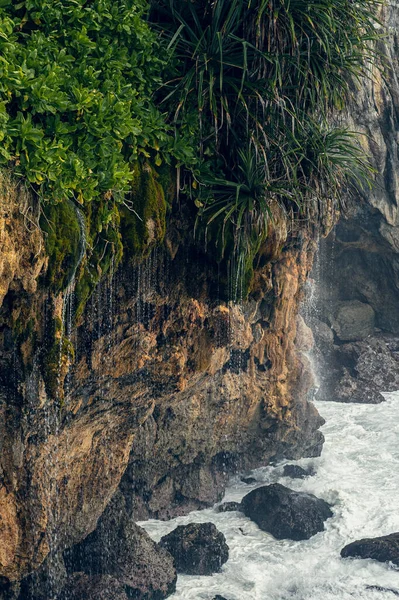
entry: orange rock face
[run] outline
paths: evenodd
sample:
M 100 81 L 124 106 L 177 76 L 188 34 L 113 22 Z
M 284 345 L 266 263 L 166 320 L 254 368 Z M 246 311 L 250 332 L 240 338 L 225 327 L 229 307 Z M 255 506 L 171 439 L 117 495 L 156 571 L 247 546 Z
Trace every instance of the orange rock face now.
M 19 299 L 8 290 L 18 288 L 18 270 L 3 285 L 5 299 L 0 318 L 0 575 L 14 582 L 36 569 L 50 552 L 57 552 L 78 542 L 95 529 L 97 521 L 118 487 L 136 519 L 148 516 L 164 518 L 209 505 L 219 499 L 231 472 L 266 463 L 272 458 L 318 454 L 323 440 L 318 428 L 322 421 L 307 398 L 312 382 L 309 363 L 296 343 L 297 317 L 304 284 L 312 264 L 315 247 L 312 231 L 288 236 L 285 225 L 271 233 L 271 238 L 263 249 L 249 298 L 238 305 L 221 300 L 217 293 L 217 266 L 204 254 L 193 248 L 192 242 L 173 243 L 173 256 L 160 249 L 141 266 L 121 268 L 112 281 L 99 286 L 70 342 L 74 345 L 76 358 L 65 380 L 62 401 L 46 396 L 42 373 L 46 336 L 45 318 L 47 303 L 44 290 L 35 291 L 35 284 L 21 284 L 37 315 L 35 335 L 40 342 L 34 351 L 14 346 L 10 324 Z M 55 314 L 60 312 L 60 297 L 51 303 Z M 22 216 L 13 215 L 19 235 Z M 39 265 L 34 262 L 31 276 L 35 279 Z

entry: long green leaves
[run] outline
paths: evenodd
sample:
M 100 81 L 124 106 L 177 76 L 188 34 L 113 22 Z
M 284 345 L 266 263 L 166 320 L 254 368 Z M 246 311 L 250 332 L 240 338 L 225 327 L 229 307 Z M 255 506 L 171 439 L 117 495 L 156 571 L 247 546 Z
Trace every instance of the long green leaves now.
M 276 201 L 290 213 L 303 217 L 318 212 L 320 217 L 327 202 L 340 204 L 350 186 L 368 184 L 372 177 L 372 171 L 360 148 L 356 134 L 333 126 L 335 113 L 346 105 L 356 85 L 371 73 L 376 60 L 376 41 L 380 38 L 381 25 L 377 19 L 382 0 L 283 0 L 164 0 L 153 3 L 151 18 L 174 51 L 170 62 L 174 77 L 161 88 L 161 98 L 170 111 L 170 119 L 178 130 L 189 116 L 198 117 L 198 145 L 202 164 L 195 174 L 199 187 L 199 218 L 205 223 L 208 234 L 217 231 L 219 246 L 241 251 L 242 245 L 230 240 L 243 240 L 243 231 L 252 244 L 266 236 L 271 204 Z

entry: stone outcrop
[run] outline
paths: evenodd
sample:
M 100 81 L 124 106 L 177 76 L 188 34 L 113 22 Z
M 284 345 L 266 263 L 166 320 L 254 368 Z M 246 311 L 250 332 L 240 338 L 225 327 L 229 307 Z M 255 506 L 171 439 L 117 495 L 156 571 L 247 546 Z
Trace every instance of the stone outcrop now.
M 191 523 L 187 525 L 180 526 L 162 538 L 161 537 L 160 546 L 165 549 L 173 556 L 176 569 L 178 573 L 182 573 L 190 575 L 211 575 L 220 571 L 222 567 L 227 561 L 229 557 L 229 549 L 224 535 L 219 531 L 213 523 Z
M 380 562 L 390 562 L 399 567 L 399 533 L 394 533 L 389 535 L 375 538 L 367 538 L 353 542 L 346 546 L 341 551 L 341 557 L 346 558 L 350 557 L 367 559 L 367 558 L 376 560 Z
M 399 364 L 388 350 L 393 337 L 399 336 L 399 136 L 399 57 L 398 48 L 399 8 L 396 1 L 388 1 L 382 8 L 381 20 L 387 24 L 388 35 L 380 43 L 380 49 L 384 56 L 385 70 L 384 79 L 377 72 L 358 92 L 356 105 L 351 107 L 347 119 L 350 129 L 363 132 L 362 143 L 366 154 L 370 156 L 376 172 L 375 185 L 370 189 L 365 189 L 351 198 L 340 220 L 327 239 L 322 241 L 320 255 L 313 276 L 317 283 L 319 297 L 316 303 L 316 317 L 311 323 L 319 347 L 320 397 L 324 399 L 375 403 L 384 400 L 380 392 L 394 389 L 385 376 L 379 381 L 379 368 L 372 368 L 369 378 L 358 372 L 359 353 L 364 353 L 364 361 L 369 362 L 370 352 L 375 358 L 384 355 L 391 371 L 391 379 L 399 380 Z M 346 347 L 347 341 L 355 344 Z M 381 339 L 381 332 L 388 340 Z
M 310 494 L 294 491 L 277 483 L 255 489 L 244 497 L 241 503 L 242 512 L 257 524 L 259 528 L 273 535 L 277 539 L 305 540 L 324 530 L 324 522 L 333 516 L 329 506 L 325 501 Z
M 137 520 L 150 516 L 165 518 L 210 505 L 221 499 L 229 473 L 243 471 L 277 458 L 295 458 L 319 455 L 324 437 L 318 430 L 323 421 L 307 397 L 313 381 L 303 336 L 296 334 L 298 309 L 316 246 L 314 230 L 270 232 L 270 239 L 261 252 L 249 300 L 233 306 L 219 297 L 217 266 L 187 233 L 187 220 L 176 218 L 168 231 L 165 245 L 137 267 L 125 264 L 112 279 L 98 287 L 69 343 L 74 351 L 74 361 L 66 378 L 62 396 L 51 398 L 45 378 L 45 340 L 54 315 L 64 316 L 62 296 L 49 298 L 40 286 L 40 279 L 17 298 L 13 291 L 21 284 L 10 282 L 0 313 L 0 516 L 0 573 L 3 589 L 10 589 L 40 567 L 48 555 L 56 555 L 82 541 L 96 529 L 99 518 L 119 488 L 125 502 L 127 518 Z M 15 308 L 20 309 L 23 324 L 31 323 L 36 343 L 16 330 Z M 58 384 L 63 381 L 71 361 L 65 362 L 56 341 L 54 359 L 62 371 Z M 24 215 L 15 215 L 17 230 Z

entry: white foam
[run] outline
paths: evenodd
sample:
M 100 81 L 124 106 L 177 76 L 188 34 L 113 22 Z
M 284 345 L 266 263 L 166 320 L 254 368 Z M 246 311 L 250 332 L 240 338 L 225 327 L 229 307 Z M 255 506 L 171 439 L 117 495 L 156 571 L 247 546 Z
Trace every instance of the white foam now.
M 323 429 L 326 439 L 322 457 L 315 459 L 303 459 L 297 462 L 301 467 L 314 466 L 318 474 L 302 481 L 282 477 L 282 466 L 261 468 L 253 472 L 259 483 L 255 485 L 245 485 L 236 478 L 228 489 L 224 501 L 239 501 L 247 493 L 259 485 L 277 481 L 296 490 L 310 492 L 333 504 L 334 517 L 327 522 L 325 531 L 304 542 L 277 541 L 240 513 L 218 513 L 212 509 L 195 512 L 168 522 L 150 521 L 141 524 L 156 541 L 180 524 L 212 521 L 226 537 L 231 556 L 221 572 L 211 577 L 179 576 L 176 592 L 170 600 L 210 600 L 218 593 L 230 600 L 389 600 L 396 598 L 392 593 L 366 589 L 368 585 L 399 589 L 399 570 L 371 560 L 340 559 L 340 551 L 343 546 L 356 539 L 383 535 L 399 531 L 399 393 L 386 394 L 387 401 L 379 405 L 344 404 L 319 402 L 316 406 L 327 421 Z

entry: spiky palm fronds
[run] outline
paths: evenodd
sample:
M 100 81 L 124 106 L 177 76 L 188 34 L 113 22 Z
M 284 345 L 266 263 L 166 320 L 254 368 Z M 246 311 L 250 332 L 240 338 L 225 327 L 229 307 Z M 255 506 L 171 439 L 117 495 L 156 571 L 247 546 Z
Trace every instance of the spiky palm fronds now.
M 266 236 L 271 203 L 277 201 L 294 215 L 307 216 L 317 207 L 322 214 L 327 199 L 340 205 L 350 184 L 363 185 L 372 179 L 372 171 L 361 150 L 355 133 L 331 126 L 331 116 L 348 102 L 355 84 L 370 74 L 376 58 L 376 42 L 381 34 L 378 12 L 384 0 L 209 0 L 159 0 L 153 3 L 152 15 L 173 52 L 175 77 L 163 87 L 163 101 L 170 111 L 171 119 L 177 129 L 189 112 L 199 115 L 199 150 L 207 175 L 196 174 L 200 187 L 200 218 L 204 219 L 208 229 L 217 230 L 223 249 L 228 237 L 241 240 L 245 235 L 253 246 Z

